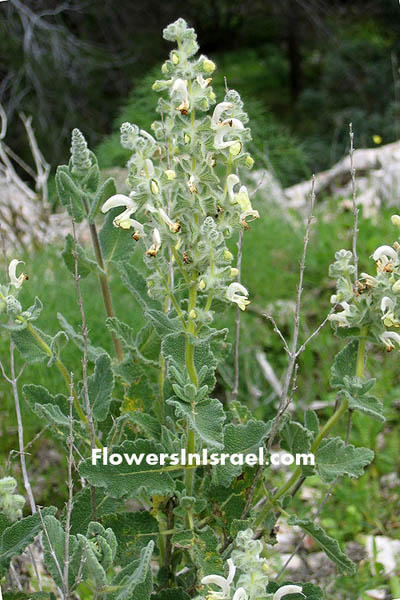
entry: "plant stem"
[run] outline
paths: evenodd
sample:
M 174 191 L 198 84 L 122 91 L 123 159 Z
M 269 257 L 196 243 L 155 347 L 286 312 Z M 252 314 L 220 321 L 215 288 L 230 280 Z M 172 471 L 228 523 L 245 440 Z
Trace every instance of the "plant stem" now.
M 98 236 L 96 225 L 93 223 L 89 225 L 91 237 L 97 263 L 101 270 L 99 274 L 99 280 L 103 297 L 105 310 L 108 317 L 114 317 L 115 315 L 113 308 L 111 293 L 108 283 L 107 276 L 106 277 L 104 262 Z M 113 333 L 112 336 L 113 342 L 119 363 L 123 361 L 123 351 L 121 342 Z
M 302 472 L 299 466 L 293 473 L 289 480 L 275 493 L 271 500 L 266 505 L 255 520 L 254 525 L 255 527 L 260 525 L 276 501 L 292 488 L 299 478 Z M 348 401 L 346 398 L 339 407 L 321 429 L 314 441 L 309 452 L 314 453 L 320 445 L 322 441 L 343 415 L 348 409 Z M 368 332 L 368 326 L 361 327 L 356 366 L 356 376 L 361 379 L 363 376 L 365 360 L 366 344 L 366 340 Z

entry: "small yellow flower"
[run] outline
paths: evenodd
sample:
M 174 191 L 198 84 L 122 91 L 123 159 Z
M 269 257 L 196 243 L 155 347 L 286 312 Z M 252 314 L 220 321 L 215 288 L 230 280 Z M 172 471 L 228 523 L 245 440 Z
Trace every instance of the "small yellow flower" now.
M 206 287 L 206 284 L 204 280 L 202 278 L 199 283 L 199 288 L 202 292 Z
M 179 55 L 175 52 L 173 52 L 171 58 L 174 65 L 176 65 L 180 62 Z
M 168 169 L 164 171 L 164 173 L 169 181 L 171 181 L 175 179 L 176 178 L 176 174 L 174 170 L 170 169 Z
M 231 145 L 229 149 L 229 153 L 233 156 L 238 156 L 240 153 L 242 149 L 242 144 L 240 141 L 236 141 L 235 143 Z
M 231 261 L 233 258 L 233 254 L 228 250 L 224 250 L 224 259 L 228 261 Z
M 216 67 L 215 63 L 209 59 L 205 58 L 202 65 L 203 66 L 203 70 L 207 73 L 213 73 Z
M 152 193 L 156 195 L 158 195 L 160 191 L 160 189 L 158 184 L 153 178 L 150 183 L 150 188 Z
M 375 133 L 372 137 L 373 142 L 378 145 L 382 143 L 382 137 L 380 135 L 376 134 Z
M 189 313 L 189 318 L 192 320 L 196 318 L 197 316 L 197 314 L 195 310 L 193 308 Z
M 253 167 L 254 163 L 254 159 L 249 155 L 250 156 L 247 156 L 245 161 L 245 165 L 250 169 Z
M 396 214 L 394 214 L 393 216 L 392 214 L 391 220 L 392 224 L 396 226 L 400 227 L 400 216 Z
M 240 271 L 236 268 L 231 268 L 230 271 L 231 277 L 233 278 L 237 276 L 239 272 Z

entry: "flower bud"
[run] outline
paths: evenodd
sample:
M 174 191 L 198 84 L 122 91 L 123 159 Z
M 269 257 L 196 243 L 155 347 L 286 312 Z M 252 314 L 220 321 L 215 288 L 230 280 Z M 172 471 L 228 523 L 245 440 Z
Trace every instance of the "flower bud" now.
M 150 188 L 152 193 L 156 195 L 159 194 L 160 190 L 158 183 L 157 183 L 153 178 L 150 183 Z
M 174 170 L 170 169 L 168 169 L 164 171 L 164 173 L 169 181 L 171 181 L 175 179 L 176 178 L 176 174 Z
M 199 288 L 202 292 L 206 287 L 206 284 L 204 280 L 202 278 L 199 283 Z
M 175 52 L 172 52 L 171 57 L 171 59 L 174 65 L 177 65 L 180 61 L 179 55 Z
M 233 259 L 233 254 L 228 250 L 224 250 L 224 255 L 223 255 L 225 260 L 230 261 Z
M 392 291 L 395 293 L 400 293 L 400 279 L 394 283 L 392 287 Z
M 240 271 L 236 268 L 231 268 L 230 271 L 231 277 L 233 278 L 237 276 L 239 272 Z
M 400 227 L 400 216 L 396 214 L 394 215 L 392 215 L 391 220 L 392 224 L 396 226 Z
M 238 156 L 240 153 L 242 149 L 242 144 L 239 140 L 230 146 L 229 151 L 232 156 Z
M 209 59 L 205 58 L 203 61 L 202 65 L 203 69 L 206 73 L 213 73 L 216 67 L 215 63 Z
M 184 135 L 184 142 L 185 144 L 189 144 L 191 141 L 191 137 L 186 132 Z
M 254 164 L 254 160 L 249 154 L 246 158 L 245 162 L 246 168 L 247 166 L 250 170 L 253 166 Z
M 8 314 L 12 314 L 16 315 L 21 313 L 22 311 L 22 307 L 19 301 L 12 295 L 8 295 L 5 299 L 7 311 Z
M 197 314 L 195 310 L 193 308 L 189 313 L 189 318 L 193 320 L 194 319 L 197 317 Z

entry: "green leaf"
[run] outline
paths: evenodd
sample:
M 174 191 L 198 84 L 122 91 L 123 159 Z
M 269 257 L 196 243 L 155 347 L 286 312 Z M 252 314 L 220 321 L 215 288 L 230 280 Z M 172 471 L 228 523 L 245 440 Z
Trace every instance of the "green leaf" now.
M 75 535 L 78 533 L 85 534 L 92 519 L 91 496 L 90 488 L 86 487 L 74 495 L 73 509 L 71 515 L 71 534 Z M 96 516 L 101 519 L 103 515 L 105 515 L 119 509 L 121 502 L 107 496 L 102 488 L 94 489 L 96 501 Z M 65 518 L 65 509 L 64 511 L 64 520 Z
M 98 189 L 90 208 L 88 219 L 89 219 L 89 223 L 93 223 L 94 220 L 99 211 L 102 204 L 110 197 L 116 194 L 117 192 L 114 178 L 110 177 L 111 178 L 106 179 Z
M 159 333 L 159 328 L 157 331 L 154 325 L 149 322 L 138 331 L 136 338 L 136 351 L 139 357 L 143 362 L 147 362 L 156 366 L 159 366 L 161 347 L 161 339 Z M 175 319 L 170 319 L 171 323 L 173 321 L 177 324 Z M 148 316 L 149 312 L 145 312 L 145 316 Z
M 161 351 L 164 358 L 170 362 L 185 378 L 187 374 L 185 357 L 186 337 L 185 333 L 172 333 L 163 337 L 161 347 Z M 202 340 L 191 336 L 190 340 L 194 347 L 194 365 L 198 374 L 203 366 L 208 366 L 208 373 L 206 377 L 201 383 L 207 385 L 210 390 L 214 389 L 216 382 L 214 372 L 217 365 L 217 361 L 213 354 L 208 340 Z
M 98 187 L 100 172 L 97 162 L 91 166 L 87 174 L 83 180 L 82 185 L 86 188 L 88 192 L 95 193 Z
M 190 549 L 193 553 L 195 558 L 195 563 L 199 570 L 199 579 L 206 575 L 213 574 L 224 574 L 224 565 L 218 547 L 218 539 L 212 529 L 208 525 L 198 532 L 192 531 L 187 531 L 173 535 L 172 539 L 172 543 L 176 546 L 180 548 Z
M 86 251 L 77 243 L 77 268 L 79 277 L 84 278 L 92 272 L 97 269 L 97 263 L 88 257 Z M 65 263 L 70 272 L 75 276 L 75 244 L 73 236 L 69 234 L 66 235 L 64 248 L 61 254 L 62 254 Z
M 49 537 L 50 543 L 62 572 L 64 567 L 65 557 L 65 532 L 60 522 L 54 516 L 48 515 L 43 518 L 46 527 L 47 535 L 43 535 L 44 561 L 47 568 L 58 587 L 62 588 L 62 581 L 57 566 L 56 562 L 52 554 L 47 536 Z M 70 535 L 69 544 L 69 554 L 71 558 L 69 569 L 69 585 L 72 586 L 78 574 L 82 555 L 82 548 L 74 535 Z
M 352 340 L 347 346 L 336 355 L 331 371 L 331 381 L 330 379 L 331 386 L 335 388 L 343 386 L 345 377 L 354 377 L 356 373 L 356 367 L 359 342 L 358 340 Z
M 150 600 L 152 589 L 152 577 L 150 563 L 154 547 L 154 542 L 150 540 L 146 547 L 142 549 L 140 559 L 125 567 L 112 581 L 112 586 L 118 586 L 119 590 L 115 593 L 110 594 L 110 600 Z
M 130 512 L 114 514 L 110 514 L 103 516 L 102 521 L 103 525 L 112 529 L 117 539 L 118 543 L 117 555 L 118 563 L 123 567 L 129 564 L 139 557 L 140 552 L 147 544 L 151 540 L 156 541 L 158 530 L 158 524 L 155 518 L 145 511 L 137 511 L 135 512 Z
M 195 404 L 183 402 L 177 398 L 169 398 L 166 402 L 174 407 L 178 418 L 183 417 L 190 429 L 193 429 L 205 445 L 223 449 L 223 423 L 225 419 L 225 415 L 223 407 L 219 400 L 207 398 Z
M 133 329 L 128 325 L 115 317 L 110 317 L 106 319 L 106 326 L 123 344 L 126 349 L 133 351 L 136 349 L 136 335 Z
M 143 490 L 152 495 L 157 494 L 161 495 L 173 493 L 174 483 L 170 475 L 165 471 L 165 467 L 158 465 L 149 465 L 145 460 L 147 454 L 154 454 L 158 455 L 164 451 L 161 445 L 147 440 L 139 439 L 134 442 L 126 441 L 120 446 L 112 447 L 112 454 L 131 455 L 135 453 L 138 464 L 129 465 L 125 460 L 119 465 L 103 465 L 100 460 L 97 465 L 92 465 L 90 458 L 82 462 L 79 468 L 79 472 L 92 485 L 105 488 L 109 496 L 116 498 L 126 497 L 131 498 L 139 496 Z
M 281 447 L 293 455 L 300 454 L 306 454 L 310 453 L 313 435 L 310 431 L 297 422 L 289 421 L 283 428 L 281 432 Z M 303 465 L 302 468 L 304 475 L 312 475 L 314 471 L 313 467 L 308 465 Z
M 338 542 L 326 534 L 324 530 L 310 519 L 300 519 L 293 515 L 287 522 L 291 525 L 298 526 L 312 537 L 327 555 L 338 567 L 341 573 L 353 575 L 356 570 L 356 566 L 340 548 Z
M 11 333 L 11 337 L 18 351 L 22 357 L 29 365 L 49 359 L 49 354 L 30 332 L 26 327 L 22 329 L 14 329 Z M 52 338 L 37 328 L 32 326 L 34 330 L 42 339 L 49 347 Z
M 17 521 L 5 529 L 0 538 L 0 572 L 3 574 L 8 567 L 12 557 L 22 553 L 29 544 L 31 543 L 41 530 L 41 522 L 38 513 L 34 514 Z M 58 509 L 52 507 L 42 509 L 42 516 L 54 515 Z
M 366 414 L 371 417 L 383 422 L 385 419 L 383 412 L 383 403 L 377 398 L 371 395 L 364 395 L 354 396 L 346 390 L 342 390 L 348 400 L 349 404 L 349 408 L 353 410 L 357 410 Z
M 110 404 L 112 399 L 112 394 L 114 386 L 114 378 L 111 366 L 111 360 L 108 354 L 100 354 L 96 360 L 94 373 L 87 379 L 89 399 L 94 418 L 99 422 L 104 421 L 108 416 Z
M 61 313 L 57 313 L 57 318 L 60 324 L 67 334 L 69 339 L 78 347 L 81 352 L 83 352 L 83 339 L 81 334 L 78 334 Z M 95 362 L 99 355 L 106 353 L 104 349 L 100 347 L 95 347 L 91 344 L 88 338 L 87 343 L 88 360 L 91 362 Z
M 71 213 L 71 204 L 72 206 L 72 213 L 76 222 L 79 223 L 83 220 L 85 214 L 82 201 L 82 195 L 83 193 L 75 183 L 69 174 L 67 166 L 60 166 L 57 170 L 55 179 L 56 181 L 56 185 L 57 193 L 61 203 L 67 210 L 70 215 Z
M 141 306 L 144 311 L 151 309 L 160 310 L 161 306 L 159 302 L 149 297 L 147 290 L 147 286 L 145 278 L 142 275 L 133 265 L 126 262 L 118 263 L 118 269 L 120 273 L 122 281 L 126 287 Z
M 326 482 L 330 482 L 343 475 L 348 475 L 351 477 L 360 477 L 363 473 L 364 467 L 370 463 L 374 457 L 374 452 L 366 448 L 357 448 L 350 444 L 346 445 L 344 441 L 337 437 L 324 440 L 321 445 L 315 453 L 315 461 L 317 470 L 321 478 Z
M 270 433 L 272 428 L 272 421 L 264 422 L 253 419 L 247 422 L 245 425 L 241 424 L 236 425 L 232 424 L 228 424 L 224 430 L 224 448 L 223 452 L 230 454 L 238 453 L 243 454 L 258 453 L 258 450 Z M 229 486 L 235 477 L 239 475 L 244 470 L 245 466 L 236 465 L 232 465 L 229 460 L 226 465 L 217 465 L 214 469 L 213 475 L 215 485 Z
M 62 349 L 65 347 L 69 339 L 67 335 L 64 331 L 60 331 L 51 339 L 50 346 L 51 356 L 47 364 L 48 367 L 52 366 L 60 357 Z
M 139 430 L 145 433 L 146 437 L 156 440 L 160 440 L 161 434 L 161 428 L 160 421 L 149 414 L 138 410 L 128 412 L 125 414 L 128 422 L 138 426 Z
M 3 600 L 56 600 L 56 596 L 52 593 L 42 592 L 29 593 L 19 592 L 3 592 Z
M 154 596 L 154 600 L 190 600 L 190 596 L 187 594 L 183 588 L 170 588 L 161 591 Z
M 314 438 L 318 435 L 319 429 L 319 419 L 317 414 L 314 410 L 308 409 L 307 409 L 305 413 L 304 422 L 305 426 L 308 430 L 312 432 Z
M 28 321 L 32 321 L 37 320 L 40 315 L 43 308 L 43 305 L 41 301 L 38 297 L 35 297 L 35 299 L 34 304 L 27 309 L 28 310 L 24 312 L 24 318 Z
M 113 225 L 113 218 L 122 212 L 121 206 L 117 208 L 109 211 L 102 227 L 99 233 L 99 240 L 104 261 L 107 263 L 113 260 L 116 261 L 126 260 L 135 251 L 137 242 L 133 240 L 129 231 Z

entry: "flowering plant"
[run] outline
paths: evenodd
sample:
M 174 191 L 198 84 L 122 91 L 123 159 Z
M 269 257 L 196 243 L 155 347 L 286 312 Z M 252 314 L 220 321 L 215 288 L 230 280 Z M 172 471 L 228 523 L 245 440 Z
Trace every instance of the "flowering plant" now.
M 164 30 L 165 39 L 177 44 L 162 67 L 163 78 L 155 82 L 152 89 L 160 95 L 157 120 L 149 133 L 128 122 L 121 126 L 121 144 L 132 152 L 128 165 L 128 193 L 118 193 L 112 178 L 100 183 L 99 165 L 80 131 L 73 130 L 70 163 L 58 168 L 56 179 L 58 196 L 72 217 L 73 235 L 67 237 L 62 257 L 74 276 L 82 325 L 79 333 L 59 313 L 60 331 L 52 337 L 35 326 L 42 308 L 39 298 L 25 311 L 16 296 L 28 277 L 19 271 L 20 260 L 13 259 L 9 266 L 9 284 L 0 288 L 0 304 L 4 328 L 11 333 L 11 344 L 28 364 L 44 361 L 58 369 L 66 384 L 66 394 L 56 394 L 37 384 L 23 386 L 23 392 L 30 409 L 48 424 L 68 452 L 68 504 L 58 520 L 54 508 L 37 509 L 27 475 L 21 434 L 21 465 L 33 515 L 6 525 L 1 564 L 5 573 L 14 554 L 22 551 L 43 530 L 44 561 L 63 600 L 89 590 L 94 598 L 156 600 L 197 597 L 212 600 L 280 600 L 288 595 L 312 599 L 322 598 L 322 590 L 312 585 L 271 581 L 272 573 L 262 553 L 275 542 L 275 524 L 280 517 L 312 536 L 343 573 L 354 573 L 356 566 L 314 520 L 290 514 L 290 500 L 308 476 L 316 475 L 327 485 L 344 476 L 359 477 L 374 455 L 368 448 L 356 448 L 340 437 L 328 437 L 333 427 L 347 411 L 358 410 L 383 420 L 381 401 L 367 394 L 374 383 L 363 378 L 366 342 L 372 334 L 389 348 L 400 335 L 381 329 L 400 326 L 396 312 L 398 268 L 397 249 L 382 247 L 374 253 L 379 275 L 350 281 L 355 272 L 351 252 L 340 251 L 331 270 L 339 288 L 332 301 L 344 310 L 329 317 L 334 326 L 348 328 L 352 340 L 336 358 L 332 371 L 332 383 L 343 395 L 343 401 L 323 426 L 313 410 L 307 410 L 302 424 L 287 416 L 296 361 L 306 342 L 298 344 L 298 326 L 305 255 L 311 218 L 307 229 L 296 309 L 293 343 L 284 345 L 290 359 L 276 417 L 267 423 L 255 417 L 244 404 L 231 397 L 227 406 L 214 396 L 217 369 L 229 351 L 226 329 L 218 329 L 217 313 L 228 306 L 240 314 L 250 303 L 248 290 L 240 281 L 240 260 L 233 266 L 232 239 L 251 235 L 249 222 L 259 218 L 242 175 L 254 165 L 245 145 L 251 139 L 241 95 L 229 89 L 219 104 L 211 85 L 215 64 L 203 55 L 196 58 L 198 48 L 195 32 L 180 18 Z M 265 485 L 269 464 L 256 467 L 237 462 L 199 465 L 133 461 L 93 462 L 90 455 L 112 449 L 115 456 L 167 456 L 185 449 L 188 455 L 211 449 L 230 455 L 254 453 L 277 442 L 289 453 L 315 454 L 315 465 L 298 466 L 280 486 Z M 80 278 L 97 275 L 107 316 L 106 325 L 114 343 L 115 357 L 90 341 L 80 286 Z M 133 312 L 127 305 L 123 321 L 115 315 L 109 277 L 117 273 L 142 310 L 147 323 L 137 332 Z M 82 354 L 82 380 L 70 373 L 62 360 L 63 348 L 71 341 Z M 75 225 L 87 220 L 94 251 L 92 255 L 78 242 Z M 73 467 L 75 463 L 84 488 L 74 494 Z M 13 364 L 9 379 L 19 408 L 17 380 Z M 11 533 L 19 538 L 17 547 L 7 545 Z

